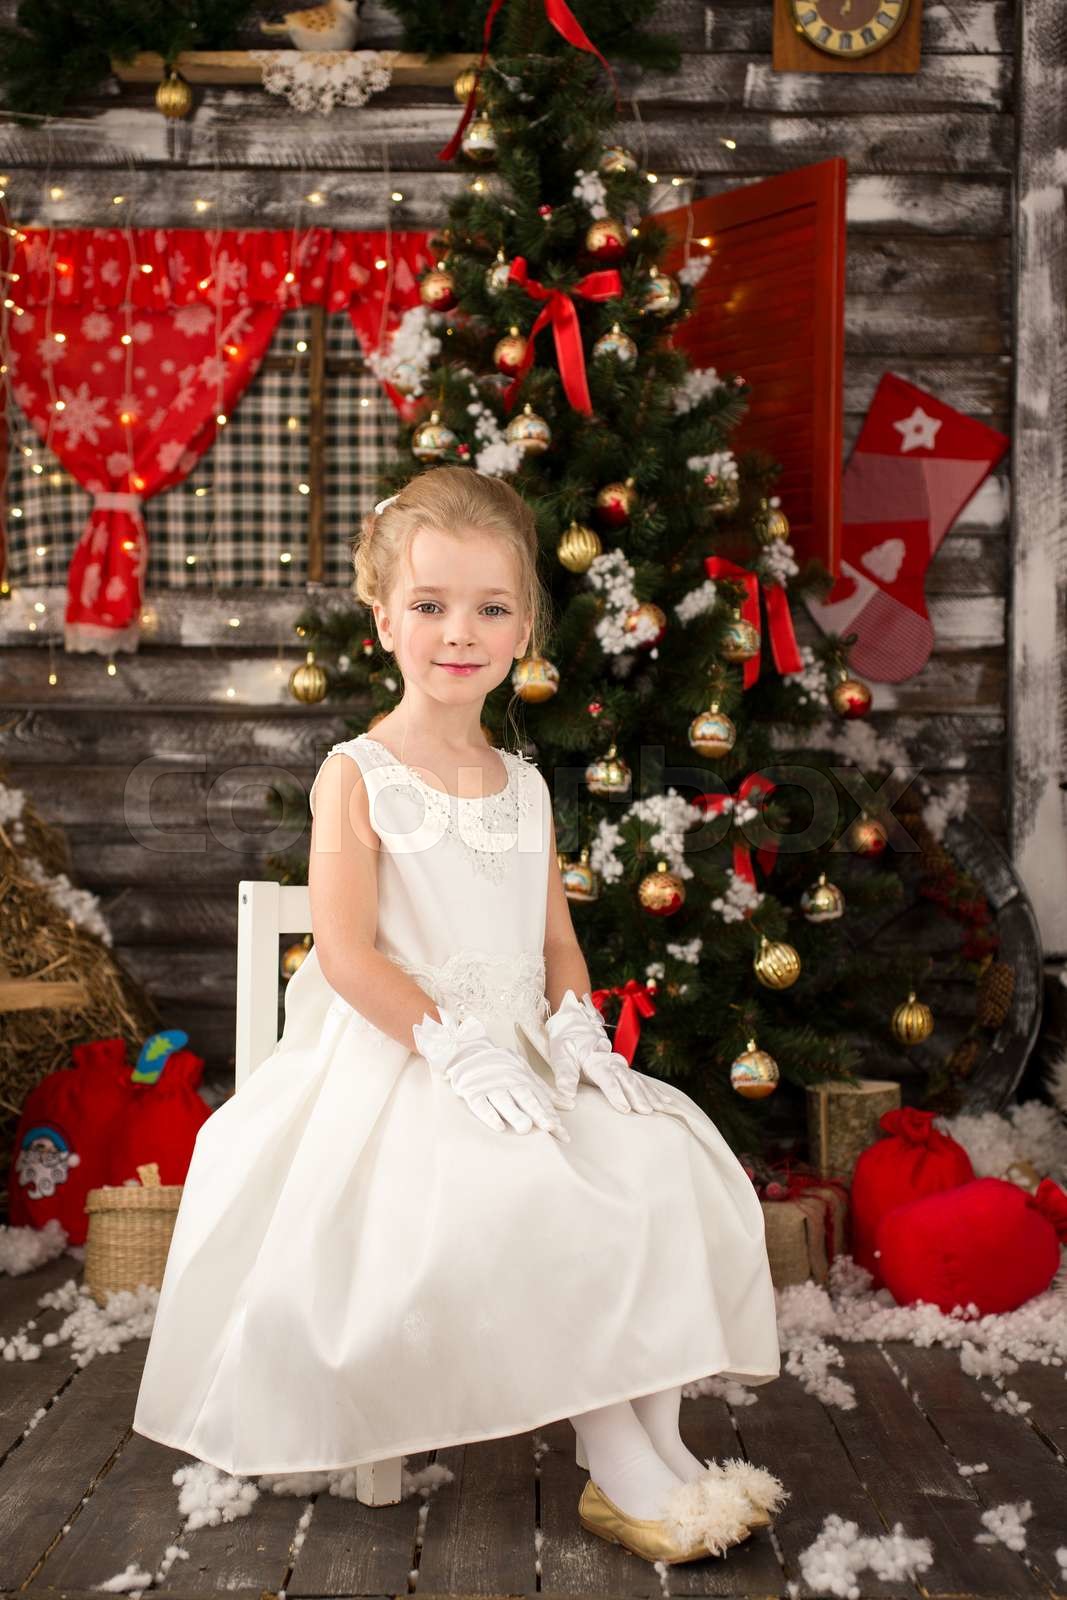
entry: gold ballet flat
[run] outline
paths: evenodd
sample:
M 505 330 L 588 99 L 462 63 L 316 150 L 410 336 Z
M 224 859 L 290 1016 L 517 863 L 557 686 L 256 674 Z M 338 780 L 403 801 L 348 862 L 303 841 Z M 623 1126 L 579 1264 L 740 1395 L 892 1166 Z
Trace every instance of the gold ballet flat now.
M 616 1543 L 651 1562 L 661 1561 L 669 1565 L 695 1561 L 708 1558 L 712 1554 L 702 1539 L 687 1547 L 679 1543 L 663 1519 L 638 1519 L 626 1514 L 607 1497 L 590 1477 L 583 1488 L 578 1507 L 580 1524 L 588 1531 L 609 1542 Z M 738 1543 L 749 1536 L 749 1529 L 740 1538 L 731 1542 Z

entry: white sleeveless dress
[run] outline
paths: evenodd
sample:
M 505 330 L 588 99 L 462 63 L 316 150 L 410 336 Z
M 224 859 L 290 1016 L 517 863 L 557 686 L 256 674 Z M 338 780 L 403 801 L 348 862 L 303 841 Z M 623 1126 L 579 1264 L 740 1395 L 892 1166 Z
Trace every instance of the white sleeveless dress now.
M 437 1447 L 516 1434 L 602 1405 L 717 1374 L 762 1384 L 781 1372 L 775 1305 L 759 1198 L 712 1120 L 683 1091 L 661 1080 L 672 1107 L 649 1114 L 616 1112 L 598 1088 L 582 1082 L 574 1109 L 561 1113 L 572 1140 L 488 1129 L 416 1053 L 375 1027 L 327 985 L 313 947 L 286 989 L 284 1034 L 272 1053 L 200 1128 L 184 1187 L 133 1419 L 134 1430 L 237 1475 L 335 1469 Z M 500 750 L 509 778 L 502 793 L 468 800 L 437 791 L 368 734 L 334 746 L 362 768 L 380 848 L 378 948 L 414 976 L 435 1001 L 480 1017 L 496 1042 L 518 1048 L 547 1082 L 543 948 L 550 844 L 551 797 L 541 773 L 517 754 Z

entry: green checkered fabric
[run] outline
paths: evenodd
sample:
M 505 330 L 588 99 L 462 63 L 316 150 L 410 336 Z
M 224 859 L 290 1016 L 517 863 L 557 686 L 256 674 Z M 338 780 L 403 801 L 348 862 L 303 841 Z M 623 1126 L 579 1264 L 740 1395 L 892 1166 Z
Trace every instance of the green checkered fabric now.
M 296 357 L 293 372 L 261 367 L 214 444 L 183 483 L 145 503 L 150 553 L 144 593 L 173 588 L 299 588 L 307 582 L 306 555 L 310 497 L 297 486 L 309 483 L 308 426 L 308 353 L 295 352 L 296 341 L 310 338 L 310 312 L 297 308 L 281 319 L 269 354 Z M 327 316 L 325 409 L 324 564 L 322 580 L 326 585 L 351 587 L 351 546 L 363 514 L 373 505 L 380 471 L 394 452 L 398 417 L 370 371 L 338 372 L 336 362 L 361 362 L 360 348 L 347 314 Z M 72 480 L 12 403 L 8 466 L 7 578 L 13 584 L 64 584 L 70 560 L 89 513 L 91 497 Z

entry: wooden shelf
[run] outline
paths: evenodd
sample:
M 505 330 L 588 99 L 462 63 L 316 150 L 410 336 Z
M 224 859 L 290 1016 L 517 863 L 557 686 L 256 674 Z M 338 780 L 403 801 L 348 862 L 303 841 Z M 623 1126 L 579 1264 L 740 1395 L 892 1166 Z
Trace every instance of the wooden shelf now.
M 220 85 L 261 85 L 262 68 L 249 51 L 183 52 L 176 58 L 175 65 L 182 77 L 191 84 Z M 442 55 L 428 60 L 424 54 L 387 50 L 378 53 L 392 62 L 392 84 L 402 86 L 451 86 L 456 76 L 464 69 L 477 63 L 479 58 L 476 54 L 458 53 Z M 112 59 L 112 71 L 121 82 L 132 84 L 158 83 L 163 79 L 164 65 L 162 56 L 153 52 L 141 52 L 126 63 Z M 271 45 L 265 40 L 262 48 L 271 49 Z M 296 56 L 304 52 L 284 52 Z

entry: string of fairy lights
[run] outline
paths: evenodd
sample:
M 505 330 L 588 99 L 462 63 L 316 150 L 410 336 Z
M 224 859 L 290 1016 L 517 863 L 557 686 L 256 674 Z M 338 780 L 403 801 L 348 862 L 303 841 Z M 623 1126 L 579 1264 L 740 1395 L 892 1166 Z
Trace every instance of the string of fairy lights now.
M 48 685 L 57 687 L 56 640 L 61 637 L 66 578 L 61 530 L 69 530 L 69 496 L 77 481 L 62 468 L 53 446 L 54 431 L 66 406 L 55 381 L 54 361 L 41 360 L 48 389 L 46 434 L 43 443 L 28 429 L 13 396 L 7 359 L 0 363 L 8 436 L 29 462 L 34 480 L 57 493 L 36 495 L 30 513 L 33 528 L 43 530 L 31 553 L 38 566 L 25 598 L 6 577 L 0 581 L 0 599 L 14 604 L 23 599 L 27 633 L 45 631 L 49 652 Z M 133 287 L 138 274 L 151 275 L 154 263 L 137 261 L 135 232 L 139 173 L 130 150 L 124 151 L 128 182 L 110 198 L 117 228 L 124 235 L 130 264 L 123 297 L 117 308 L 122 330 L 108 359 L 124 361 L 124 382 L 118 415 L 127 459 L 134 461 L 136 331 Z M 177 490 L 209 504 L 204 533 L 184 557 L 187 568 L 204 570 L 213 600 L 220 596 L 215 557 L 217 526 L 213 486 L 188 481 L 197 476 L 196 468 Z M 217 278 L 220 238 L 228 228 L 217 218 L 223 186 L 217 131 L 213 132 L 213 185 L 190 201 L 193 218 L 208 218 L 209 271 L 197 284 L 205 294 Z M 331 198 L 321 179 L 299 197 L 289 237 L 287 286 L 297 281 L 297 267 L 309 236 L 324 224 L 319 215 Z M 394 272 L 393 209 L 405 202 L 405 193 L 391 178 L 388 141 L 381 140 L 381 178 L 389 200 L 384 206 L 386 246 L 372 265 L 385 275 L 379 344 L 386 331 Z M 242 353 L 228 334 L 226 296 L 221 292 L 212 295 L 215 314 L 215 425 L 220 431 L 228 427 L 223 356 Z M 288 470 L 296 493 L 305 498 L 313 491 L 307 474 L 308 422 L 291 399 L 285 426 Z M 68 188 L 53 179 L 53 146 L 47 118 L 41 118 L 48 159 L 36 175 L 42 187 L 46 260 L 53 261 L 57 226 L 50 209 L 70 199 Z M 638 139 L 640 166 L 651 188 L 668 196 L 694 181 L 677 174 L 663 177 L 648 168 L 648 138 L 636 98 L 631 103 Z M 40 350 L 65 343 L 67 335 L 53 326 L 57 278 L 73 270 L 72 262 L 57 260 L 50 278 Z M 0 309 L 0 352 L 8 350 L 9 319 L 24 314 L 18 298 L 19 273 L 3 271 L 5 294 Z M 27 242 L 26 228 L 42 228 L 38 221 L 13 224 L 7 207 L 12 175 L 0 173 L 0 217 L 4 231 L 19 244 Z M 142 631 L 150 637 L 160 624 L 156 607 L 146 598 L 139 619 Z M 711 238 L 693 239 L 692 211 L 688 208 L 684 264 L 694 243 L 710 250 Z M 476 194 L 489 191 L 493 174 L 473 173 L 467 187 Z M 28 507 L 11 504 L 7 513 L 14 523 L 25 519 Z M 144 479 L 131 469 L 127 479 L 133 493 L 145 489 Z M 290 567 L 294 552 L 286 547 L 277 552 L 280 566 Z M 308 354 L 308 340 L 300 335 L 292 345 L 297 356 Z M 212 447 L 201 459 L 215 477 L 216 464 Z M 114 655 L 107 655 L 105 670 L 110 677 L 119 671 Z M 226 627 L 239 629 L 242 618 L 237 613 L 226 617 Z M 281 658 L 286 645 L 278 644 L 277 671 L 287 673 Z M 238 690 L 230 683 L 224 690 L 227 699 L 236 699 Z M 730 151 L 736 148 L 735 139 L 723 137 L 719 142 Z M 58 619 L 50 614 L 49 601 L 61 611 Z M 85 120 L 84 127 L 100 135 L 94 124 Z M 372 403 L 363 395 L 358 402 L 365 409 Z M 307 182 L 307 169 L 301 164 L 301 177 Z M 64 117 L 65 124 L 82 120 Z

